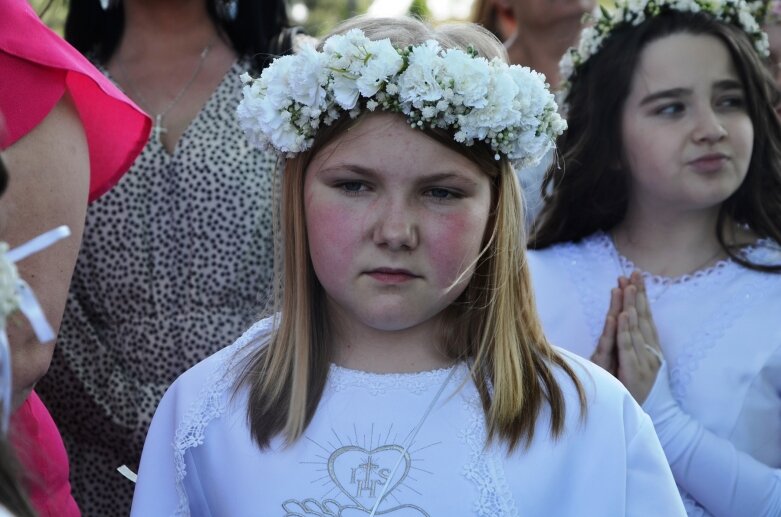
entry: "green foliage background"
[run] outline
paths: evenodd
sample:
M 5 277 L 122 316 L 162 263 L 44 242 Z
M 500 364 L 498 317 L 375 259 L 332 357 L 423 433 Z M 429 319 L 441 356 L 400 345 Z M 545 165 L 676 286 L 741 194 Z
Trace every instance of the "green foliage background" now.
M 309 10 L 309 16 L 305 26 L 308 33 L 314 36 L 321 36 L 327 33 L 337 24 L 341 21 L 355 15 L 365 13 L 371 3 L 371 0 L 304 0 L 303 2 Z

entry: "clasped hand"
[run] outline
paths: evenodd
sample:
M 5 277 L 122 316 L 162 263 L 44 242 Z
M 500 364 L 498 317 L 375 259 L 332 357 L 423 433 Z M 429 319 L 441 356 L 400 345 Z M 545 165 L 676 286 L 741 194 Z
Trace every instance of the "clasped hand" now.
M 653 321 L 643 278 L 639 272 L 634 271 L 629 279 L 621 275 L 618 280 L 618 287 L 611 290 L 611 299 L 603 330 L 591 360 L 618 378 L 638 403 L 642 404 L 646 399 L 654 383 L 662 361 L 662 354 L 655 325 Z

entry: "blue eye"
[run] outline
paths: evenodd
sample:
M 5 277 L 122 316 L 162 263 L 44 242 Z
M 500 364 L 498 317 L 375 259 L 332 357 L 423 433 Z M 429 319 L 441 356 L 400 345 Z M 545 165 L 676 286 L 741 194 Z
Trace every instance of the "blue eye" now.
M 743 95 L 729 95 L 723 97 L 717 101 L 717 105 L 721 107 L 728 108 L 744 108 L 746 103 Z
M 427 190 L 425 193 L 426 196 L 433 198 L 437 200 L 442 200 L 459 199 L 463 197 L 461 193 L 454 191 L 450 189 L 438 187 L 434 187 Z
M 654 111 L 655 114 L 668 116 L 677 115 L 683 112 L 685 108 L 683 104 L 684 103 L 676 102 L 674 103 L 666 104 L 656 108 Z
M 355 194 L 365 190 L 365 184 L 359 181 L 346 181 L 338 184 L 337 187 L 347 193 L 351 194 Z

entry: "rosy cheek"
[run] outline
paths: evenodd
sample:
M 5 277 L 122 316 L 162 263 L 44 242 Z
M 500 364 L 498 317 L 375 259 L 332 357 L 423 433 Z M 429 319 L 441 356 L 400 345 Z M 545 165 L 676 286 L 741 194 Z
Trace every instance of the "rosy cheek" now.
M 482 214 L 467 212 L 442 216 L 427 226 L 425 238 L 429 239 L 428 248 L 432 262 L 441 281 L 448 284 L 456 279 L 474 260 L 480 251 L 487 220 Z
M 327 271 L 335 274 L 348 263 L 348 259 L 352 254 L 350 245 L 354 240 L 356 221 L 355 215 L 338 204 L 320 203 L 309 203 L 307 207 L 307 230 L 312 258 L 316 270 L 323 272 Z

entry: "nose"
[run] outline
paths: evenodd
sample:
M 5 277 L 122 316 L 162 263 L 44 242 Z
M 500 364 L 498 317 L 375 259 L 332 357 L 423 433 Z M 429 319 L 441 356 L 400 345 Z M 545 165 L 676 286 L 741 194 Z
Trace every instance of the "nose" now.
M 698 114 L 693 132 L 694 141 L 708 143 L 715 143 L 725 138 L 728 134 L 720 115 L 714 111 L 712 107 L 708 106 L 701 109 Z
M 384 247 L 392 251 L 398 251 L 411 250 L 418 246 L 419 238 L 419 230 L 413 208 L 400 199 L 387 199 L 377 204 L 374 215 L 373 241 L 379 246 Z

